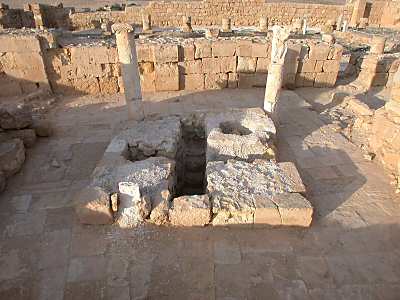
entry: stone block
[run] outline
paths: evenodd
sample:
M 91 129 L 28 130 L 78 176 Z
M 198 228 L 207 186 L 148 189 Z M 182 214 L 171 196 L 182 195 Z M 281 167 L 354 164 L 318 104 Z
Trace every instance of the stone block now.
M 270 58 L 266 58 L 261 57 L 257 58 L 256 71 L 258 73 L 266 73 L 268 72 L 268 68 L 270 63 Z
M 98 187 L 86 187 L 75 195 L 74 199 L 74 203 L 75 211 L 78 217 L 79 221 L 83 224 L 109 224 L 113 223 L 113 214 L 110 205 L 110 198 L 108 193 Z
M 304 61 L 299 62 L 298 67 L 298 72 L 301 73 L 305 73 L 314 72 L 316 63 L 316 60 L 312 60 L 308 59 L 306 60 L 302 60 Z
M 224 57 L 218 58 L 218 59 L 220 63 L 220 72 L 223 73 L 236 72 L 236 56 L 231 56 L 233 57 Z
M 204 58 L 202 59 L 203 67 L 203 73 L 208 74 L 216 74 L 221 72 L 221 63 L 220 58 Z
M 266 85 L 267 78 L 268 74 L 266 73 L 255 73 L 253 79 L 253 87 L 265 87 Z
M 0 127 L 4 129 L 20 129 L 25 128 L 32 124 L 32 114 L 31 110 L 28 105 L 13 103 L 5 104 L 0 106 Z
M 181 53 L 181 57 L 182 56 L 180 60 L 187 61 L 193 61 L 195 58 L 195 48 L 194 43 L 185 43 L 180 46 Z
M 179 75 L 178 64 L 176 63 L 168 63 L 160 64 L 156 63 L 155 66 L 155 87 L 156 91 L 175 91 L 179 90 Z
M 282 225 L 282 220 L 278 208 L 270 199 L 258 195 L 254 197 L 255 210 L 254 215 L 254 226 L 265 225 L 269 225 L 273 226 L 278 225 Z
M 323 72 L 332 73 L 338 73 L 340 68 L 340 61 L 336 60 L 326 60 L 328 61 L 324 61 L 323 66 Z
M 237 40 L 236 43 L 236 56 L 251 57 L 252 57 L 253 52 L 252 50 L 252 46 L 253 44 L 251 40 Z
M 140 75 L 141 83 L 141 88 L 143 92 L 154 92 L 156 89 L 155 83 L 156 79 L 155 71 L 150 73 L 144 73 Z
M 236 45 L 234 41 L 226 40 L 217 40 L 212 42 L 212 56 L 215 57 L 234 56 L 236 51 Z
M 237 68 L 237 72 L 240 73 L 254 73 L 256 70 L 257 58 L 247 57 L 243 57 L 239 56 L 238 59 Z
M 153 59 L 152 61 L 158 64 L 171 63 L 178 62 L 179 58 L 179 56 L 178 45 L 170 44 L 156 44 L 158 45 L 153 45 L 152 49 L 153 53 Z
M 0 143 L 0 170 L 5 176 L 7 178 L 15 174 L 21 169 L 22 165 L 25 160 L 25 149 L 23 143 L 20 139 L 15 139 Z
M 336 60 L 340 61 L 342 56 L 343 50 L 343 46 L 339 44 L 335 44 L 334 46 L 330 48 L 330 51 L 328 55 L 328 59 L 331 60 Z
M 356 98 L 351 96 L 349 96 L 345 98 L 344 101 L 346 101 L 348 106 L 346 107 L 349 109 L 358 116 L 372 116 L 373 114 L 373 110 L 370 109 L 368 105 L 362 102 Z
M 198 60 L 193 60 L 181 62 L 180 61 L 179 66 L 182 71 L 181 73 L 186 74 L 202 74 L 203 72 L 203 64 L 201 59 L 196 59 Z
M 271 58 L 270 57 L 270 44 L 254 43 L 253 42 L 252 48 L 252 52 L 251 57 Z
M 238 74 L 236 73 L 228 73 L 228 88 L 237 88 L 238 86 Z
M 100 93 L 104 95 L 112 95 L 117 94 L 119 90 L 118 81 L 117 77 L 100 77 L 99 79 Z
M 72 47 L 71 49 L 70 47 L 70 52 L 71 60 L 72 64 L 77 65 L 88 65 L 90 62 L 90 55 L 91 49 L 88 47 Z
M 207 58 L 212 57 L 212 53 L 211 42 L 207 40 L 198 40 L 200 41 L 195 41 L 195 59 L 203 58 Z
M 324 72 L 322 73 L 316 73 L 315 78 L 314 87 L 332 87 L 335 85 L 338 74 L 336 73 L 328 73 Z
M 227 87 L 228 75 L 225 73 L 218 73 L 216 74 L 205 74 L 205 89 L 222 89 Z
M 298 171 L 298 170 L 293 162 L 281 162 L 277 164 L 281 169 L 285 175 L 290 180 L 292 184 L 292 188 L 293 192 L 305 194 L 306 192 L 306 188 L 303 183 L 300 175 Z
M 153 52 L 150 44 L 146 43 L 147 44 L 137 44 L 137 45 L 136 49 L 138 62 L 154 62 Z
M 100 92 L 100 87 L 98 78 L 94 77 L 88 77 L 86 78 L 72 79 L 71 82 L 74 89 L 76 93 L 90 94 L 94 95 L 95 94 L 99 94 Z
M 169 211 L 170 221 L 172 225 L 179 226 L 203 226 L 209 223 L 211 218 L 211 205 L 209 199 L 207 195 L 195 195 L 191 196 L 183 196 L 173 199 L 172 206 Z
M 329 52 L 330 52 L 330 46 L 327 44 L 323 43 L 319 43 L 310 47 L 309 55 L 309 59 L 312 60 L 327 60 Z
M 205 85 L 205 78 L 204 74 L 189 74 L 183 76 L 183 88 L 186 90 L 203 90 Z
M 282 221 L 282 225 L 292 226 L 309 227 L 312 221 L 313 209 L 309 201 L 302 196 L 301 194 L 297 193 L 281 193 L 274 196 L 272 201 L 278 206 L 279 213 L 281 217 Z

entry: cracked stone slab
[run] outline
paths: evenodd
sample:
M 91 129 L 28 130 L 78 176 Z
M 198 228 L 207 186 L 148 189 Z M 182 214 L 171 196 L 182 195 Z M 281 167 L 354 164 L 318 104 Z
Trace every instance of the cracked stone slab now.
M 153 156 L 162 156 L 175 159 L 181 135 L 181 127 L 180 118 L 176 117 L 165 117 L 165 118 L 154 120 L 148 120 L 132 123 L 129 124 L 129 128 L 122 131 L 112 140 L 108 149 L 110 153 L 114 153 L 119 150 L 123 151 L 124 147 L 124 140 L 127 144 L 130 152 L 130 160 L 141 160 Z
M 151 157 L 142 161 L 130 162 L 115 166 L 103 166 L 96 168 L 92 175 L 92 185 L 101 187 L 110 193 L 114 193 L 118 191 L 120 182 L 128 182 L 138 185 L 142 197 L 148 197 L 151 202 L 151 210 L 150 219 L 157 224 L 165 223 L 168 219 L 169 200 L 173 191 L 174 184 L 175 162 L 165 157 Z
M 210 222 L 211 214 L 211 207 L 208 195 L 192 195 L 190 196 L 184 196 L 178 197 L 173 199 L 172 206 L 169 212 L 170 220 L 173 225 L 180 226 L 204 226 Z
M 299 184 L 300 178 L 294 178 L 293 171 L 289 174 L 281 165 L 271 161 L 263 160 L 256 160 L 252 163 L 241 161 L 229 160 L 225 163 L 221 161 L 208 163 L 206 172 L 208 184 L 207 188 L 212 204 L 212 211 L 214 216 L 212 222 L 213 225 L 238 225 L 242 224 L 271 225 L 290 225 L 307 226 L 311 223 L 312 207 L 305 198 L 299 198 L 300 194 L 304 186 Z M 305 218 L 307 219 L 302 221 L 296 220 L 297 214 L 299 219 Z M 299 195 L 287 197 L 293 193 Z M 308 211 L 303 214 L 303 208 Z M 286 213 L 287 217 L 283 217 Z
M 250 108 L 248 109 L 233 109 L 225 112 L 215 113 L 209 113 L 205 118 L 205 127 L 207 139 L 207 162 L 212 161 L 225 161 L 229 159 L 236 159 L 246 161 L 252 161 L 255 159 L 268 158 L 272 158 L 274 154 L 272 149 L 273 141 L 276 131 L 273 121 L 269 118 L 261 108 Z

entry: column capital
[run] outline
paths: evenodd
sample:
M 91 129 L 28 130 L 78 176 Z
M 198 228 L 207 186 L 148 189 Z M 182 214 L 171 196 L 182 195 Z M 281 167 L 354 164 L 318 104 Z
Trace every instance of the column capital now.
M 116 23 L 112 25 L 112 32 L 116 33 L 117 34 L 125 32 L 130 32 L 134 31 L 134 29 L 132 25 L 125 23 Z

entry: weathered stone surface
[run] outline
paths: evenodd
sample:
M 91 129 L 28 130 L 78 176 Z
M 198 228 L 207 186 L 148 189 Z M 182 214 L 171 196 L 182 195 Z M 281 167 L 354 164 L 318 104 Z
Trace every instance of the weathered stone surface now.
M 136 226 L 143 222 L 149 215 L 151 210 L 151 203 L 148 197 L 142 197 L 140 192 L 139 185 L 131 182 L 119 182 L 119 205 L 118 214 L 116 219 L 116 223 L 123 228 L 127 228 Z
M 180 119 L 176 117 L 169 117 L 157 120 L 149 120 L 135 123 L 129 125 L 129 129 L 124 130 L 113 139 L 112 143 L 119 140 L 125 140 L 128 144 L 132 160 L 140 160 L 152 156 L 163 156 L 174 159 L 176 155 L 177 149 L 181 134 L 181 128 Z
M 21 130 L 8 130 L 1 132 L 0 133 L 0 141 L 5 141 L 14 139 L 18 139 L 22 140 L 25 147 L 29 148 L 33 146 L 35 144 L 36 140 L 36 134 L 34 130 L 32 129 L 23 129 Z
M 303 183 L 299 173 L 294 163 L 292 162 L 279 162 L 278 165 L 284 172 L 288 179 L 291 180 L 292 184 L 292 191 L 294 192 L 301 193 L 305 193 L 306 189 Z
M 282 221 L 282 225 L 307 227 L 310 226 L 312 219 L 313 209 L 309 201 L 306 200 L 303 196 L 298 193 L 282 193 L 274 196 L 273 201 L 277 205 Z
M 273 137 L 276 132 L 275 127 L 271 119 L 259 108 L 251 108 L 242 110 L 233 110 L 221 113 L 211 113 L 207 115 L 205 121 L 207 140 L 207 161 L 225 160 L 233 158 L 247 161 L 251 161 L 257 158 L 264 158 L 273 142 Z
M 301 214 L 303 214 L 302 207 L 312 208 L 305 198 L 303 202 L 296 198 L 283 197 L 277 198 L 277 195 L 285 194 L 296 193 L 298 189 L 298 185 L 285 170 L 276 163 L 264 160 L 256 160 L 252 163 L 232 160 L 228 160 L 228 162 L 212 162 L 208 163 L 206 172 L 208 184 L 207 188 L 211 200 L 214 217 L 212 221 L 213 225 L 236 225 L 240 224 L 275 225 L 294 225 L 305 226 L 309 220 L 305 221 Z M 280 207 L 284 210 L 288 210 L 287 222 L 282 218 Z M 299 217 L 295 214 L 299 210 Z M 287 204 L 284 199 L 288 199 Z
M 175 164 L 172 160 L 162 157 L 151 157 L 142 161 L 130 162 L 116 166 L 102 166 L 95 169 L 93 175 L 92 185 L 101 187 L 111 193 L 116 192 L 120 182 L 129 182 L 138 185 L 142 197 L 148 197 L 151 202 L 152 210 L 149 218 L 154 222 L 158 224 L 165 223 L 168 219 L 168 212 L 170 196 L 174 186 L 174 180 Z
M 23 143 L 20 139 L 15 139 L 0 143 L 0 171 L 2 171 L 7 178 L 19 171 L 22 165 L 25 160 L 25 149 Z
M 31 127 L 35 130 L 37 136 L 42 137 L 48 137 L 52 135 L 53 131 L 53 129 L 50 121 L 43 119 L 34 119 Z
M 109 194 L 99 187 L 86 187 L 77 194 L 74 199 L 75 211 L 77 215 L 80 222 L 84 224 L 109 224 L 113 223 L 113 216 L 110 205 L 110 199 Z
M 204 226 L 210 222 L 211 214 L 211 207 L 209 199 L 207 195 L 195 195 L 191 196 L 183 196 L 173 199 L 172 206 L 169 211 L 170 222 L 174 225 L 179 226 Z
M 370 107 L 366 104 L 357 99 L 357 98 L 350 96 L 351 97 L 347 97 L 343 100 L 347 101 L 348 105 L 348 108 L 352 111 L 358 116 L 372 116 L 373 114 L 373 110 L 369 108 Z
M 1 170 L 0 172 L 0 192 L 1 192 L 5 189 L 6 185 L 6 179 L 5 175 Z
M 14 103 L 12 104 L 8 104 L 0 106 L 0 127 L 4 129 L 20 129 L 28 127 L 32 122 L 32 118 L 31 111 L 29 107 L 25 105 L 18 105 Z

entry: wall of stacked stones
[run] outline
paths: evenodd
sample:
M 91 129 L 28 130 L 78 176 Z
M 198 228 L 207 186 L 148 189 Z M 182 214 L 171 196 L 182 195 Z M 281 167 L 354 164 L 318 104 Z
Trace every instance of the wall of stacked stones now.
M 24 9 L 10 9 L 6 6 L 0 4 L 0 28 L 20 28 L 25 27 L 29 28 L 34 27 L 34 20 L 32 12 L 27 11 L 29 12 L 22 10 Z
M 71 26 L 76 29 L 82 29 L 93 28 L 94 24 L 98 23 L 101 18 L 109 20 L 113 22 L 120 21 L 141 24 L 141 14 L 144 12 L 151 14 L 152 22 L 158 26 L 177 26 L 181 24 L 182 20 L 182 16 L 192 16 L 192 25 L 201 25 L 205 26 L 214 25 L 221 25 L 221 19 L 225 17 L 230 17 L 235 26 L 252 25 L 257 25 L 261 16 L 268 17 L 270 24 L 280 24 L 287 25 L 291 24 L 293 20 L 306 16 L 308 20 L 308 24 L 312 26 L 325 24 L 329 20 L 336 20 L 339 15 L 343 14 L 345 19 L 349 19 L 352 11 L 352 6 L 350 6 L 297 3 L 287 3 L 283 2 L 277 3 L 265 3 L 265 1 L 253 0 L 236 1 L 220 0 L 206 1 L 152 1 L 146 6 L 135 6 L 127 7 L 125 12 L 96 12 L 76 13 L 71 16 Z
M 201 38 L 198 39 L 187 39 L 180 43 L 171 43 L 159 44 L 137 40 L 137 49 L 142 88 L 144 92 L 187 90 L 206 90 L 211 89 L 264 87 L 266 82 L 270 57 L 270 41 L 259 42 L 243 39 L 223 39 L 209 40 Z M 110 46 L 75 46 L 60 48 L 40 46 L 38 37 L 29 37 L 30 44 L 23 39 L 12 38 L 17 44 L 6 49 L 0 49 L 3 54 L 0 58 L 4 80 L 0 81 L 1 93 L 9 95 L 29 92 L 33 89 L 50 84 L 55 93 L 66 94 L 115 94 L 123 89 L 116 47 Z M 341 45 L 332 45 L 314 40 L 290 40 L 285 63 L 285 87 L 292 88 L 305 86 L 330 87 L 336 83 L 342 51 Z M 19 47 L 21 42 L 25 47 Z
M 43 49 L 45 43 L 41 41 L 40 37 L 32 35 L 24 35 L 2 34 L 0 37 L 0 96 L 5 96 L 18 95 L 28 93 L 40 88 L 49 89 L 49 84 L 42 55 L 43 53 L 42 47 Z
M 379 0 L 377 1 L 372 1 L 371 5 L 368 18 L 369 18 L 369 25 L 377 27 L 389 27 L 400 28 L 400 1 L 384 0 Z

